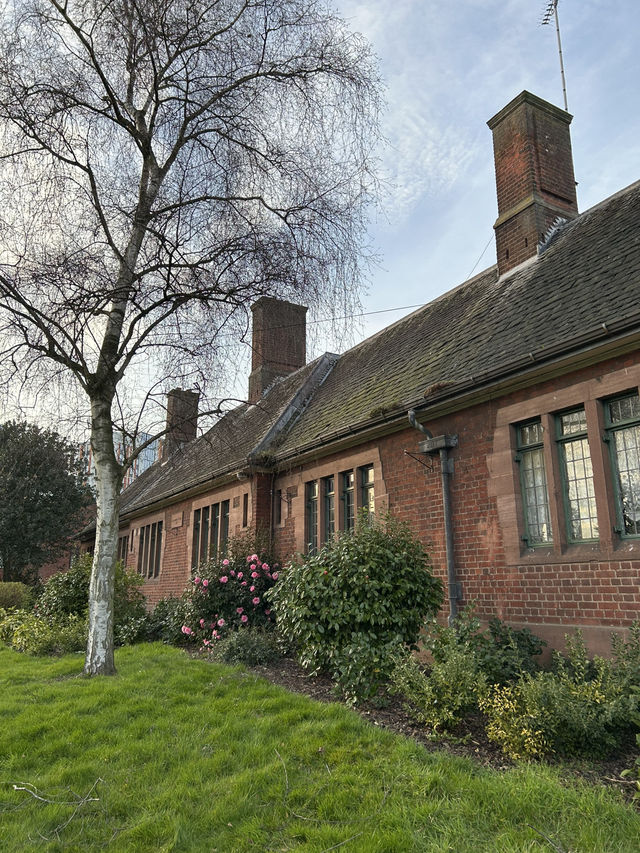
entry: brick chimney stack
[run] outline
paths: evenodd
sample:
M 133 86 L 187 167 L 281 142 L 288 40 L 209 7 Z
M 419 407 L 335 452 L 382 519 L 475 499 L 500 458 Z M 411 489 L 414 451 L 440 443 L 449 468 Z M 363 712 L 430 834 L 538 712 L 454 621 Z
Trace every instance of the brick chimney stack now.
M 270 297 L 261 297 L 252 306 L 253 317 L 252 356 L 252 371 L 249 378 L 249 402 L 256 403 L 276 378 L 286 375 L 304 366 L 306 362 L 306 307 Z
M 557 218 L 572 219 L 578 215 L 577 202 L 569 126 L 573 118 L 570 114 L 524 90 L 487 123 L 493 134 L 498 207 L 498 218 L 495 223 L 498 269 L 501 275 L 537 253 L 537 245 Z
M 163 441 L 160 455 L 163 462 L 174 452 L 195 438 L 197 429 L 199 396 L 199 392 L 176 388 L 167 393 L 167 408 L 166 431 Z

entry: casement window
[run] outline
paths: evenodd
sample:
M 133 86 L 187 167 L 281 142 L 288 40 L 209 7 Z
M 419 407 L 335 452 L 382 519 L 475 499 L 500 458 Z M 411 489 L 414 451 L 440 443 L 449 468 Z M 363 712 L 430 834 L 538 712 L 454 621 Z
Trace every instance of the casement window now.
M 332 475 L 323 479 L 324 523 L 324 542 L 328 541 L 332 539 L 335 533 L 335 477 Z
M 129 538 L 128 534 L 124 536 L 118 538 L 117 555 L 117 560 L 122 563 L 126 566 L 128 550 Z
M 322 545 L 333 538 L 337 531 L 349 531 L 354 529 L 358 512 L 363 509 L 372 514 L 375 510 L 374 491 L 374 465 L 367 465 L 359 468 L 329 475 L 317 480 L 306 482 L 305 488 L 304 549 L 308 554 L 315 554 Z M 339 496 L 339 504 L 335 501 Z
M 593 474 L 589 444 L 587 436 L 587 424 L 585 411 L 583 407 L 556 416 L 557 441 L 563 481 L 563 490 L 568 541 L 572 543 L 597 540 L 598 536 L 598 525 Z
M 543 442 L 543 429 L 540 419 L 517 426 L 517 443 L 518 453 L 516 459 L 519 464 L 525 527 L 524 539 L 530 547 L 547 545 L 552 542 L 552 533 Z
M 146 578 L 154 578 L 158 576 L 160 568 L 163 524 L 161 520 L 152 524 L 145 525 L 139 529 L 138 563 L 137 570 L 139 574 Z
M 372 464 L 359 469 L 359 474 L 361 493 L 361 507 L 366 510 L 367 514 L 371 515 L 375 514 L 374 485 L 374 469 Z
M 354 483 L 355 479 L 353 470 L 341 473 L 341 493 L 343 524 L 343 530 L 347 531 L 353 529 L 355 525 L 355 506 Z
M 305 486 L 305 534 L 306 550 L 308 554 L 313 555 L 317 553 L 318 547 L 318 481 L 310 481 Z
M 248 501 L 249 497 L 248 493 L 244 493 L 243 496 L 242 524 L 242 527 L 245 528 L 248 526 Z
M 192 569 L 225 553 L 229 530 L 229 499 L 212 505 L 203 507 L 194 511 L 193 520 L 192 549 Z
M 623 537 L 640 537 L 640 399 L 636 392 L 605 402 L 606 441 L 609 445 L 614 482 L 616 513 L 616 531 Z

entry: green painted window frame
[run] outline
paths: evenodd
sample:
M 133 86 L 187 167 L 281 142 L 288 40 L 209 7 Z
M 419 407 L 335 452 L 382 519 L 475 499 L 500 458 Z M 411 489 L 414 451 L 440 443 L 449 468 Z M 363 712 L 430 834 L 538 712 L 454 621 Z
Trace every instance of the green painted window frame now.
M 522 537 L 528 547 L 535 548 L 550 547 L 553 543 L 553 529 L 550 508 L 548 482 L 544 457 L 544 429 L 540 417 L 516 425 L 516 441 L 517 449 L 516 462 L 518 462 L 521 494 L 523 509 L 524 535 Z M 544 495 L 544 502 L 532 503 L 530 499 L 531 487 L 526 480 L 527 469 L 525 464 L 530 457 L 533 461 L 534 455 L 539 457 L 542 463 L 537 470 L 542 472 Z M 533 525 L 532 518 L 534 511 L 539 514 L 539 507 L 543 507 L 547 522 L 538 522 L 539 527 L 546 523 L 549 537 L 536 539 L 532 532 Z M 539 427 L 539 435 L 533 441 L 524 431 Z M 534 484 L 536 495 L 539 487 Z
M 335 479 L 334 474 L 323 478 L 322 482 L 323 486 L 324 516 L 324 542 L 330 541 L 335 534 Z
M 569 544 L 587 544 L 599 541 L 599 521 L 595 504 L 595 491 L 593 470 L 587 428 L 586 414 L 584 406 L 580 406 L 555 414 L 556 439 L 562 484 L 562 491 L 567 539 Z M 579 443 L 584 447 L 584 441 L 588 450 L 588 456 L 582 455 L 583 461 L 588 460 L 591 471 L 588 476 L 582 478 L 583 482 L 589 483 L 591 492 L 587 497 L 588 502 L 593 503 L 594 512 L 588 516 L 592 530 L 595 526 L 596 535 L 589 537 L 575 537 L 572 522 L 572 505 L 570 480 L 567 463 L 576 461 L 567 459 L 567 449 L 569 445 Z M 563 419 L 582 413 L 583 428 L 563 433 Z
M 343 531 L 349 531 L 355 529 L 355 474 L 353 470 L 340 473 L 341 489 L 341 496 L 343 515 Z
M 616 443 L 616 435 L 634 431 L 640 434 L 640 397 L 638 390 L 622 394 L 604 401 L 605 429 L 604 438 L 608 445 L 611 468 L 613 476 L 614 498 L 616 517 L 616 526 L 613 530 L 624 539 L 635 540 L 640 539 L 640 519 L 635 522 L 636 532 L 628 532 L 625 517 L 625 499 L 621 480 L 620 457 Z M 613 406 L 627 400 L 634 401 L 637 413 L 629 417 L 614 418 L 612 411 Z M 634 450 L 636 454 L 640 453 L 640 442 L 636 437 Z
M 314 480 L 305 483 L 305 541 L 306 553 L 311 556 L 315 555 L 318 550 L 318 500 L 319 496 L 318 481 Z

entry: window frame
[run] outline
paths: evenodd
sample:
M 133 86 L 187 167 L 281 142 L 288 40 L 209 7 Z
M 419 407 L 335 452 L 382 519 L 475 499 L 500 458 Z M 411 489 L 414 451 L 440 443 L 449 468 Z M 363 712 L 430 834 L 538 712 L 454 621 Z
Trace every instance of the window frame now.
M 640 395 L 637 388 L 624 393 L 603 400 L 604 418 L 604 424 L 605 428 L 603 438 L 608 446 L 608 456 L 611 469 L 615 519 L 614 532 L 618 534 L 620 538 L 629 541 L 640 540 L 640 521 L 636 523 L 637 533 L 627 533 L 624 517 L 624 503 L 620 477 L 620 470 L 617 450 L 614 438 L 615 433 L 635 427 L 640 428 L 640 411 L 637 416 L 614 421 L 611 416 L 611 405 L 622 400 L 635 398 L 640 408 Z
M 521 502 L 522 500 L 522 516 L 524 532 L 521 538 L 526 544 L 528 548 L 548 548 L 554 546 L 554 526 L 552 518 L 552 512 L 545 454 L 545 435 L 546 431 L 540 416 L 514 425 L 516 436 L 516 445 L 517 451 L 515 460 L 518 464 Z M 544 479 L 544 488 L 546 500 L 545 507 L 549 532 L 549 539 L 537 541 L 531 537 L 530 511 L 532 507 L 528 499 L 529 488 L 525 481 L 525 468 L 523 464 L 524 457 L 535 452 L 541 452 L 542 468 Z M 540 441 L 524 443 L 521 430 L 538 424 L 540 428 Z M 536 504 L 536 508 L 542 505 Z
M 562 504 L 565 518 L 565 532 L 568 545 L 593 544 L 600 542 L 600 521 L 597 504 L 592 450 L 588 434 L 588 424 L 587 413 L 585 405 L 581 404 L 554 414 L 555 430 L 555 443 L 561 479 Z M 573 531 L 570 494 L 569 487 L 569 475 L 567 464 L 566 447 L 570 444 L 578 441 L 586 441 L 589 452 L 589 462 L 591 469 L 590 481 L 592 493 L 588 498 L 589 502 L 593 502 L 595 510 L 595 516 L 589 515 L 592 527 L 594 517 L 597 534 L 590 538 L 575 537 Z M 562 418 L 579 412 L 584 414 L 584 430 L 562 434 Z

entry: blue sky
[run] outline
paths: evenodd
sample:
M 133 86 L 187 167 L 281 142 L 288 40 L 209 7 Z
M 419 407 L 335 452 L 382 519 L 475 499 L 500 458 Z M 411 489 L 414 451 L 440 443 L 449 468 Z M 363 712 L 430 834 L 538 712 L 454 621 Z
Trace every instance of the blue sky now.
M 546 6 L 545 0 L 455 0 L 449 3 L 432 0 L 334 0 L 339 13 L 368 38 L 380 60 L 388 104 L 382 129 L 390 144 L 380 153 L 390 185 L 383 200 L 383 210 L 371 224 L 370 238 L 381 259 L 363 301 L 365 312 L 427 302 L 496 262 L 493 235 L 496 207 L 491 133 L 485 122 L 524 88 L 562 108 L 563 100 L 555 27 L 538 25 Z M 574 116 L 571 128 L 579 207 L 582 211 L 640 178 L 640 3 L 636 0 L 560 0 L 558 7 L 570 113 Z M 400 311 L 366 317 L 357 338 L 361 339 L 410 312 Z

